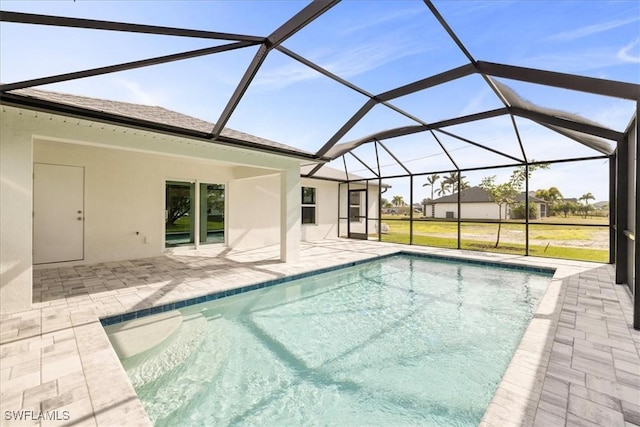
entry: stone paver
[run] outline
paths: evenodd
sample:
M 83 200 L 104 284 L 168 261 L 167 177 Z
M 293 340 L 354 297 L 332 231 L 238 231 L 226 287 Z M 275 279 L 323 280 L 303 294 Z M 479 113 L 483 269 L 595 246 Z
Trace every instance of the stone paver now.
M 94 426 L 149 425 L 149 421 L 100 323 L 100 318 L 152 307 L 276 278 L 404 250 L 491 261 L 554 267 L 556 272 L 481 422 L 482 426 L 640 426 L 640 332 L 631 328 L 632 305 L 628 288 L 614 284 L 613 266 L 581 262 L 418 247 L 362 241 L 336 239 L 303 244 L 301 261 L 288 264 L 280 263 L 278 247 L 255 250 L 231 250 L 223 248 L 175 252 L 156 258 L 105 263 L 96 265 L 34 270 L 34 309 L 0 317 L 0 425 Z M 37 419 L 38 415 L 56 416 L 56 419 Z M 15 420 L 20 415 L 27 420 Z

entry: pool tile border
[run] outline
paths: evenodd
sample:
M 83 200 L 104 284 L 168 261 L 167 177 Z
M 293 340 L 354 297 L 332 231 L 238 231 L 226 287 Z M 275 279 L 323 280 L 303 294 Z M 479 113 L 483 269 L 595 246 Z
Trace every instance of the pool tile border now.
M 99 320 L 102 326 L 109 326 L 127 321 L 182 308 L 248 292 L 266 288 L 285 283 L 329 272 L 336 271 L 397 256 L 403 256 L 482 266 L 512 270 L 525 271 L 552 276 L 556 270 L 555 268 L 533 266 L 506 262 L 486 261 L 475 259 L 438 255 L 401 250 L 397 252 L 381 255 L 371 258 L 353 261 L 342 264 L 282 277 L 254 284 L 208 294 L 202 296 L 142 309 L 135 311 L 102 318 Z

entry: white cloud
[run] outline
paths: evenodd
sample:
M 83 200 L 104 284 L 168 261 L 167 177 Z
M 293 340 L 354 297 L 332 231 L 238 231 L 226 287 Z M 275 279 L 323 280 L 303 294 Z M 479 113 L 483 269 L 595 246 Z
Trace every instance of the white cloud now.
M 118 79 L 114 81 L 120 86 L 124 87 L 127 91 L 127 98 L 129 98 L 129 102 L 146 105 L 153 105 L 155 106 L 162 105 L 162 97 L 151 93 L 143 89 L 139 83 L 133 81 L 121 79 Z
M 636 63 L 640 63 L 640 49 L 637 49 L 640 45 L 640 37 L 620 49 L 617 54 L 617 57 L 621 60 L 627 62 Z M 636 48 L 636 53 L 631 52 Z
M 459 115 L 462 116 L 468 115 L 479 112 L 481 109 L 480 107 L 484 105 L 483 103 L 490 91 L 484 89 L 478 93 L 474 96 L 470 98 L 467 103 L 462 109 Z
M 266 72 L 262 72 L 258 74 L 252 83 L 253 88 L 263 87 L 271 89 L 280 89 L 294 83 L 321 77 L 321 74 L 299 63 L 293 63 L 278 67 Z
M 403 40 L 394 36 L 370 41 L 362 45 L 342 49 L 338 51 L 317 53 L 310 60 L 327 70 L 343 78 L 348 78 L 362 74 L 396 60 L 432 49 L 429 45 L 410 39 Z M 279 89 L 294 83 L 321 77 L 321 74 L 299 63 L 295 62 L 272 69 L 267 72 L 260 72 L 254 80 L 253 84 L 257 87 L 269 87 L 269 89 Z
M 408 42 L 402 43 L 398 40 L 394 41 L 387 41 L 379 40 L 379 41 L 345 50 L 340 55 L 324 64 L 324 68 L 343 77 L 352 77 L 366 72 L 404 57 L 410 56 L 430 49 L 428 47 L 422 46 L 415 42 Z
M 561 52 L 550 54 L 545 54 L 533 57 L 529 57 L 519 61 L 519 65 L 560 72 L 573 73 L 578 73 L 590 70 L 605 68 L 622 64 L 621 58 L 617 57 L 614 50 L 606 48 L 591 49 L 581 51 Z
M 633 18 L 621 20 L 614 20 L 602 23 L 586 26 L 572 30 L 555 34 L 544 39 L 548 41 L 571 41 L 608 31 L 640 20 L 640 18 L 634 17 Z
M 358 25 L 353 25 L 343 28 L 341 32 L 344 35 L 353 33 L 364 30 L 368 30 L 386 23 L 411 17 L 421 14 L 427 14 L 430 12 L 425 8 L 421 7 L 412 9 L 399 10 L 392 13 L 388 13 L 371 19 L 364 17 L 363 21 Z
M 610 104 L 608 106 L 600 108 L 595 112 L 594 119 L 595 121 L 603 124 L 608 127 L 619 131 L 623 131 L 629 123 L 632 116 L 635 110 L 635 102 L 624 100 L 612 99 Z

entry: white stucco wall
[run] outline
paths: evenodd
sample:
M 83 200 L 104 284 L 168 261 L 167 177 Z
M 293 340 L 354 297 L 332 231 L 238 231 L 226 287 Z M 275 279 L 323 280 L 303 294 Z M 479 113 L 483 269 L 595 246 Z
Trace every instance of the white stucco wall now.
M 331 181 L 305 178 L 301 178 L 301 186 L 316 188 L 316 224 L 301 224 L 301 237 L 303 241 L 315 241 L 324 239 L 337 237 L 338 198 L 338 183 Z
M 462 219 L 483 219 L 498 220 L 498 205 L 493 203 L 462 203 L 461 205 Z M 449 211 L 454 212 L 454 218 L 458 218 L 457 203 L 439 203 L 435 205 L 435 218 L 446 218 L 446 213 Z M 508 215 L 509 207 L 505 205 L 501 208 L 502 214 L 502 219 L 509 219 Z M 539 204 L 531 204 L 537 210 L 537 218 L 540 218 L 541 208 Z M 428 216 L 430 216 L 431 210 L 431 206 L 427 206 L 427 210 Z
M 227 216 L 228 220 L 228 243 L 230 247 L 245 248 L 262 247 L 279 243 L 280 229 L 279 225 L 280 211 L 280 186 L 279 175 L 264 176 L 237 180 L 229 185 L 228 211 L 233 213 Z
M 277 244 L 281 241 L 283 226 L 286 230 L 283 259 L 295 260 L 300 240 L 300 226 L 299 161 L 294 159 L 131 129 L 3 106 L 1 115 L 0 164 L 1 182 L 0 263 L 2 270 L 0 313 L 28 309 L 31 302 L 32 270 L 32 165 L 37 162 L 85 167 L 85 258 L 82 264 L 154 256 L 164 253 L 164 202 L 166 180 L 192 181 L 227 184 L 227 241 L 230 246 L 255 247 Z M 281 217 L 280 212 L 287 212 L 287 218 Z M 286 189 L 281 185 L 285 176 Z M 283 210 L 283 193 L 286 200 Z
M 465 203 L 461 204 L 462 219 L 498 219 L 498 205 L 491 203 Z M 458 207 L 457 203 L 437 203 L 435 206 L 435 218 L 446 218 L 446 212 L 454 212 L 454 218 L 458 218 Z M 502 207 L 502 218 L 505 219 L 506 207 Z M 428 206 L 427 210 L 430 214 L 430 207 Z
M 21 311 L 30 308 L 32 297 L 32 243 L 31 239 L 32 227 L 32 151 L 31 136 L 20 130 L 23 118 L 17 114 L 7 114 L 3 109 L 0 113 L 0 312 Z
M 216 183 L 228 185 L 227 194 L 231 194 L 232 168 L 228 166 L 214 165 L 210 162 L 202 162 L 147 153 L 132 152 L 36 139 L 34 143 L 34 162 L 64 165 L 81 166 L 85 167 L 85 244 L 84 263 L 93 263 L 156 256 L 165 251 L 164 239 L 165 181 L 176 181 Z
M 497 204 L 491 203 L 464 203 L 461 207 L 461 218 L 478 219 L 499 219 L 499 208 Z M 507 206 L 500 207 L 502 219 L 506 219 Z

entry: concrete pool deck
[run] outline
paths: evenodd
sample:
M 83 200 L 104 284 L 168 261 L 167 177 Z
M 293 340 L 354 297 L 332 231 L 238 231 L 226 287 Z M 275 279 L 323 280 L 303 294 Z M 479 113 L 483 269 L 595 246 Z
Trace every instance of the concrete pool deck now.
M 84 266 L 34 270 L 34 304 L 30 311 L 0 316 L 0 425 L 85 426 L 151 425 L 100 323 L 100 318 L 139 310 L 290 275 L 401 251 L 405 251 L 556 268 L 556 273 L 521 342 L 481 423 L 485 426 L 640 426 L 640 332 L 632 329 L 632 302 L 626 286 L 614 284 L 614 266 L 582 262 L 390 244 L 377 242 L 338 239 L 302 244 L 301 261 L 289 264 L 279 263 L 279 247 L 256 250 L 231 250 L 224 248 L 209 248 L 196 251 L 176 251 L 161 257 Z M 41 417 L 57 418 L 44 421 Z

